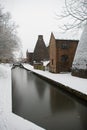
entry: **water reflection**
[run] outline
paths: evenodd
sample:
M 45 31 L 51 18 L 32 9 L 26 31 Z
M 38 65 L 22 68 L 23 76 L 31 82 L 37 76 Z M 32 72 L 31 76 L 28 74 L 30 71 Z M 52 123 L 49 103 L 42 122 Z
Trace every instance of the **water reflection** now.
M 27 119 L 48 130 L 87 130 L 87 126 L 86 122 L 87 118 L 87 104 L 82 104 L 84 103 L 79 102 L 73 98 L 69 95 L 52 85 L 41 79 L 32 73 L 32 72 L 17 68 L 17 69 L 12 70 L 12 94 L 13 100 L 12 98 L 13 104 L 12 102 L 13 108 L 13 112 Z
M 36 87 L 35 87 L 39 96 L 40 99 L 44 97 L 44 95 L 46 87 L 46 83 L 42 81 L 44 80 L 40 79 L 40 80 L 36 77 L 38 76 L 35 76 L 34 81 Z
M 79 118 L 79 120 L 80 120 L 83 127 L 83 130 L 87 130 L 87 107 L 85 105 L 87 105 L 87 104 L 84 105 L 80 104 L 78 105 L 77 101 L 75 104 L 76 104 L 77 110 L 77 118 Z
M 68 113 L 70 109 L 70 111 L 75 108 L 75 104 L 74 101 L 67 96 L 62 92 L 56 89 L 56 88 L 52 86 L 50 89 L 50 96 L 51 108 L 52 112 L 55 112 L 53 113 L 58 112 L 62 112 L 60 113 L 64 112 L 63 113 L 68 111 Z M 57 92 L 58 91 L 58 94 Z

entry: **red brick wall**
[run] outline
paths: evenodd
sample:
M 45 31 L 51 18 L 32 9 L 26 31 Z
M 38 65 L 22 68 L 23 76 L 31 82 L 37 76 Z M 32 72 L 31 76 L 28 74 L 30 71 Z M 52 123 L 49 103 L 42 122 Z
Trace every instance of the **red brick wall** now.
M 56 73 L 56 43 L 55 39 L 53 35 L 51 35 L 51 37 L 49 45 L 49 52 L 50 60 L 50 64 L 49 71 Z
M 49 46 L 50 50 L 49 48 L 50 52 L 49 51 L 50 59 L 50 66 L 49 68 L 50 72 L 56 73 L 70 71 L 71 69 L 72 64 L 75 53 L 78 43 L 78 41 L 74 40 L 55 40 L 54 36 L 52 34 L 51 36 Z M 63 43 L 63 47 L 62 45 Z
M 56 54 L 57 52 L 56 56 L 57 57 L 56 60 L 57 58 L 56 62 L 57 68 L 57 73 L 60 72 L 70 71 L 71 69 L 72 64 L 75 53 L 77 46 L 78 41 L 77 43 L 77 41 L 65 40 L 58 40 L 56 44 L 57 44 L 57 49 Z M 66 44 L 67 46 L 67 48 L 63 49 L 61 46 L 61 44 Z M 64 55 L 66 57 L 66 61 L 64 62 L 62 58 Z

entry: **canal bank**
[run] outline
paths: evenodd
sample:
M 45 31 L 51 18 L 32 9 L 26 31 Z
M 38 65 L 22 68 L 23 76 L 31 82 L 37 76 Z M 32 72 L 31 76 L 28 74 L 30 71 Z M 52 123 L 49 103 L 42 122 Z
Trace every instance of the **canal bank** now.
M 84 100 L 87 101 L 87 79 L 80 78 L 72 76 L 70 73 L 55 74 L 54 74 L 47 71 L 44 71 L 32 69 L 34 68 L 28 64 L 24 64 L 24 68 L 31 71 L 35 74 L 39 76 L 41 78 L 42 78 L 51 83 L 54 84 L 64 90 L 74 95 L 79 98 Z

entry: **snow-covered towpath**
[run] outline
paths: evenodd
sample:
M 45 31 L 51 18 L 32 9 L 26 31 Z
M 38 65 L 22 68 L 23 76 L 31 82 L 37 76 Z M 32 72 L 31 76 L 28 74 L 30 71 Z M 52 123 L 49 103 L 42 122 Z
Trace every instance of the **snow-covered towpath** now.
M 75 77 L 70 74 L 72 73 L 63 73 L 57 74 L 51 73 L 47 71 L 45 71 L 33 69 L 33 66 L 32 66 L 28 64 L 24 64 L 24 67 L 30 70 L 31 70 L 36 73 L 48 78 L 53 80 L 66 86 L 67 87 L 68 87 L 81 93 L 87 95 L 87 79 Z

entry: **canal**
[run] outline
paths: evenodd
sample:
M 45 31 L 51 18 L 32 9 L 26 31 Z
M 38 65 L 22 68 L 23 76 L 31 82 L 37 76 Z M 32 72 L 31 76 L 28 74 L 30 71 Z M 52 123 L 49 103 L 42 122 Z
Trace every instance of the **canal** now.
M 46 129 L 47 130 L 87 130 L 87 103 L 81 100 L 74 97 L 68 93 L 53 85 L 42 79 L 31 72 L 21 68 L 17 68 L 12 70 L 12 109 L 13 113 L 14 113 Z

